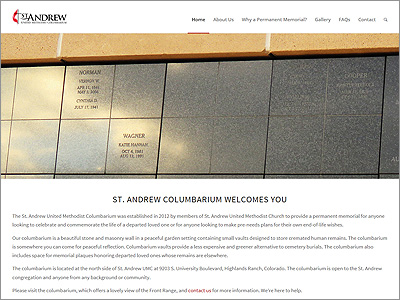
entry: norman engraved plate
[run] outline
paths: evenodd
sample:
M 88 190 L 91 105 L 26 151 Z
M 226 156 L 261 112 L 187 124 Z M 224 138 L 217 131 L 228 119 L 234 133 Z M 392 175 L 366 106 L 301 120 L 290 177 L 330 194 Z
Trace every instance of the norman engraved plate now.
M 11 121 L 1 121 L 1 173 L 5 173 L 6 171 L 7 156 L 9 143 Z
M 211 162 L 211 173 L 264 173 L 265 153 L 266 148 L 267 126 L 267 117 L 236 117 L 234 118 L 217 118 L 215 121 L 213 140 Z
M 164 117 L 181 117 L 204 116 L 214 116 L 218 69 L 218 62 L 200 62 L 198 63 L 174 63 L 168 64 L 164 108 Z
M 166 64 L 137 64 L 133 65 L 116 65 L 114 88 L 112 110 L 112 118 L 135 118 L 148 117 L 159 118 L 161 117 L 163 98 Z
M 378 174 L 379 147 L 380 139 L 381 116 L 328 116 L 326 120 L 323 145 L 322 158 L 322 174 Z
M 323 130 L 323 124 L 324 120 L 323 116 L 310 116 L 306 117 L 300 116 L 286 117 L 270 117 L 269 121 L 266 168 L 266 174 L 316 174 L 320 173 L 321 163 L 321 157 Z
M 111 122 L 107 158 L 106 173 L 156 173 L 158 150 L 160 127 L 160 119 L 129 119 L 119 120 L 113 119 Z
M 104 173 L 105 167 L 109 121 L 110 120 L 62 120 L 61 122 L 56 173 Z
M 384 75 L 384 67 L 385 57 L 356 57 L 354 58 L 340 58 L 330 59 L 329 66 L 326 111 L 327 115 L 349 115 L 372 114 L 381 114 L 382 110 L 383 83 Z
M 177 174 L 194 173 L 210 173 L 210 167 L 211 151 L 213 131 L 213 118 L 168 118 L 163 120 L 159 164 L 159 173 L 172 173 Z
M 63 101 L 62 116 L 63 119 L 89 118 L 109 118 L 110 115 L 115 65 L 93 65 L 91 66 L 68 66 L 66 72 L 66 76 Z
M 219 67 L 216 102 L 216 116 L 253 116 L 268 115 L 268 110 L 270 94 L 270 89 L 272 66 L 272 61 L 267 61 L 262 61 L 221 62 Z
M 328 64 L 328 59 L 303 59 L 299 60 L 278 60 L 273 62 L 272 90 L 271 92 L 270 115 L 320 115 L 324 114 L 324 108 L 326 96 L 326 91 Z
M 13 119 L 59 119 L 60 115 L 61 103 L 64 79 L 64 73 L 65 67 L 59 66 L 54 66 L 50 67 L 28 67 L 18 68 L 17 74 Z
M 387 58 L 386 69 L 386 74 L 384 98 L 383 119 L 380 166 L 380 173 L 399 173 L 399 56 L 392 56 Z
M 59 123 L 59 120 L 31 120 L 27 121 L 13 121 L 12 124 L 7 172 L 8 173 L 54 173 Z
M 11 119 L 14 94 L 16 74 L 16 68 L 2 68 L 1 71 L 1 120 L 9 120 Z

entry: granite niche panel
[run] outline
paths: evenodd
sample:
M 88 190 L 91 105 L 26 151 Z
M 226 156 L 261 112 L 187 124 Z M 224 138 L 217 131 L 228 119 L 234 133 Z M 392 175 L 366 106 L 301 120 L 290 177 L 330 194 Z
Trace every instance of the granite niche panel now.
M 2 68 L 1 71 L 1 120 L 11 120 L 13 104 L 15 86 L 16 72 L 17 68 L 10 68 L 6 69 Z
M 385 83 L 384 98 L 383 115 L 382 138 L 381 147 L 380 168 L 379 173 L 399 173 L 399 56 L 390 56 L 392 57 L 387 57 Z

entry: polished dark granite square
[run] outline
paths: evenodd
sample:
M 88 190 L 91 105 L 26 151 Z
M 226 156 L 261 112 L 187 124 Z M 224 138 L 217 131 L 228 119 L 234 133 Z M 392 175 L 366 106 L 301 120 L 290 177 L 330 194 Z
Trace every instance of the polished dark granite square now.
M 321 156 L 323 132 L 323 116 L 301 117 L 270 117 L 269 123 L 267 152 L 266 169 L 266 174 L 306 174 L 319 173 L 321 166 Z
M 12 111 L 14 95 L 15 86 L 16 72 L 17 68 L 2 68 L 1 71 L 1 120 L 11 120 Z
M 19 67 L 17 73 L 15 96 L 14 105 L 13 119 L 60 119 L 60 114 L 61 104 L 64 81 L 64 73 L 65 67 L 61 66 L 51 66 L 49 67 Z
M 227 118 L 215 118 L 211 162 L 211 173 L 263 173 L 264 169 L 267 129 L 267 117 L 231 117 Z
M 380 173 L 399 173 L 399 56 L 387 56 L 384 98 L 383 119 L 381 150 L 380 165 Z
M 268 115 L 270 92 L 272 61 L 267 61 L 262 61 L 221 62 L 219 67 L 216 103 L 216 116 L 264 116 Z
M 12 121 L 9 155 L 8 160 L 7 173 L 54 173 L 56 155 L 59 120 L 31 120 L 27 121 Z
M 271 94 L 270 115 L 322 115 L 324 112 L 324 108 L 326 96 L 326 89 L 328 65 L 329 60 L 325 59 L 297 59 L 293 60 L 277 60 L 273 62 L 272 90 Z
M 323 146 L 322 174 L 378 174 L 379 149 L 381 118 L 380 116 L 328 116 L 326 119 Z
M 61 122 L 56 173 L 104 173 L 106 159 L 107 143 L 109 124 L 109 120 L 62 120 Z
M 111 121 L 107 157 L 106 173 L 154 173 L 156 172 L 159 143 L 160 123 L 160 119 L 113 119 Z
M 354 115 L 381 114 L 382 110 L 383 83 L 384 79 L 384 69 L 385 57 L 354 57 L 352 58 L 340 58 L 330 59 L 328 75 L 328 84 L 326 110 L 327 115 Z
M 112 118 L 134 118 L 149 117 L 160 118 L 162 109 L 165 73 L 166 64 L 136 64 L 132 65 L 116 65 L 114 88 L 113 91 Z
M 62 119 L 68 119 L 93 118 L 109 118 L 110 114 L 113 82 L 115 65 L 92 65 L 90 66 L 67 66 L 66 75 L 63 102 Z
M 186 173 L 209 173 L 210 168 L 211 148 L 213 137 L 213 118 L 165 118 L 162 123 L 162 131 L 158 172 L 161 173 L 175 173 L 179 174 Z
M 168 63 L 166 86 L 164 106 L 164 117 L 180 117 L 203 116 L 214 116 L 217 82 L 218 66 L 218 62 L 199 62 L 197 63 Z

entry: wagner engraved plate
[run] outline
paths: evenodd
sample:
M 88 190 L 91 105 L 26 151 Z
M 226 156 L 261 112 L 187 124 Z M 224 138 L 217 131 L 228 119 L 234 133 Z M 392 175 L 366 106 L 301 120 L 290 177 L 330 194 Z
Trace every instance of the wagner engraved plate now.
M 49 67 L 28 67 L 18 68 L 17 74 L 13 119 L 59 119 L 60 115 L 61 103 L 64 79 L 64 73 L 65 67 L 59 66 L 53 66 Z
M 382 138 L 381 147 L 380 173 L 399 173 L 399 56 L 390 56 L 392 57 L 387 57 L 385 86 L 383 116 Z
M 16 72 L 17 68 L 2 68 L 1 71 L 1 120 L 9 120 L 11 119 L 13 103 L 15 86 Z
M 65 88 L 63 101 L 62 116 L 63 119 L 95 118 L 109 118 L 110 116 L 112 92 L 115 65 L 93 65 L 91 66 L 68 66 L 66 70 Z
M 28 121 L 13 121 L 12 124 L 7 172 L 8 173 L 54 173 L 59 123 L 59 120 L 30 120 Z
M 109 120 L 62 120 L 61 123 L 58 153 L 56 173 L 104 173 L 106 156 L 108 131 L 109 125 Z
M 160 118 L 162 109 L 165 73 L 166 64 L 136 64 L 134 65 L 118 65 L 116 66 L 112 108 L 112 118 L 130 118 L 151 117 Z
M 160 119 L 125 119 L 123 120 L 111 120 L 110 133 L 108 147 L 106 173 L 151 173 L 155 174 L 157 165 L 158 148 L 160 128 Z

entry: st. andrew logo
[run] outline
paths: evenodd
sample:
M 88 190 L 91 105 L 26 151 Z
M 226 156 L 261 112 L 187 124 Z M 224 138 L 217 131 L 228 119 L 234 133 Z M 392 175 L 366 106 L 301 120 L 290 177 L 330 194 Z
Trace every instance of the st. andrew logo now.
M 18 24 L 56 24 L 54 23 L 61 24 L 66 24 L 67 22 L 66 23 L 67 14 L 44 14 L 20 13 L 18 8 L 13 14 L 13 21 L 17 23 Z

